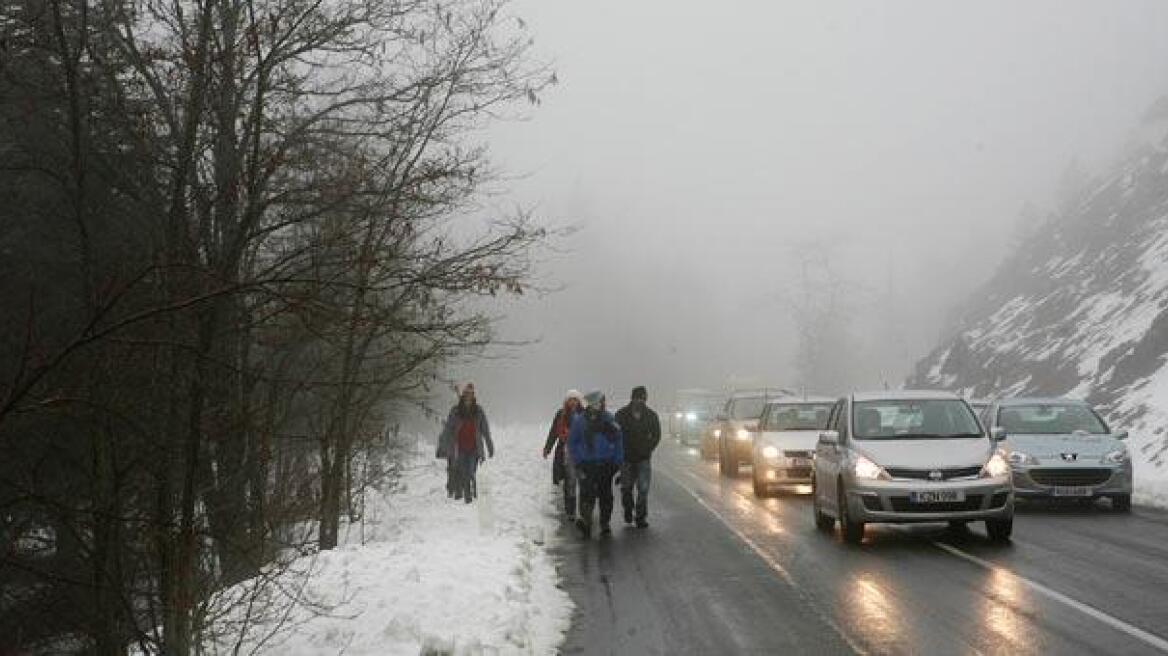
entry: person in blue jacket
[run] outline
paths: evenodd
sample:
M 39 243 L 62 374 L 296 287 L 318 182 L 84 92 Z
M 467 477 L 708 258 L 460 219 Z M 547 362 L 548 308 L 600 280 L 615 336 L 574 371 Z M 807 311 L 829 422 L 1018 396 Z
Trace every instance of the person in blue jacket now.
M 614 505 L 613 479 L 624 459 L 624 446 L 622 432 L 613 415 L 606 410 L 604 393 L 595 390 L 585 396 L 585 409 L 573 419 L 569 433 L 568 446 L 572 460 L 576 467 L 580 491 L 579 510 L 576 525 L 585 539 L 591 536 L 593 508 L 599 500 L 601 534 L 606 535 L 611 534 L 610 521 Z

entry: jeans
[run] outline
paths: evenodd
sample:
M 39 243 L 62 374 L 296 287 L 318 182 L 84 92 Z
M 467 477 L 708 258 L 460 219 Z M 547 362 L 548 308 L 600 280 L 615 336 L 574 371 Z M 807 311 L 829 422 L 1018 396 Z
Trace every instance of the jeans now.
M 635 516 L 638 521 L 646 520 L 648 511 L 647 500 L 651 483 L 651 465 L 649 459 L 635 463 L 624 463 L 621 467 L 621 484 L 622 506 L 627 520 L 633 517 L 635 507 Z M 634 504 L 634 485 L 636 490 L 636 498 Z
M 576 471 L 579 482 L 580 492 L 580 517 L 586 524 L 591 524 L 593 510 L 599 500 L 601 526 L 607 526 L 610 522 L 611 516 L 614 504 L 613 485 L 613 477 L 616 472 L 616 466 L 606 462 L 590 462 L 576 465 Z
M 462 498 L 468 503 L 477 497 L 477 488 L 476 473 L 479 460 L 477 453 L 462 453 L 458 455 L 457 462 L 456 498 Z

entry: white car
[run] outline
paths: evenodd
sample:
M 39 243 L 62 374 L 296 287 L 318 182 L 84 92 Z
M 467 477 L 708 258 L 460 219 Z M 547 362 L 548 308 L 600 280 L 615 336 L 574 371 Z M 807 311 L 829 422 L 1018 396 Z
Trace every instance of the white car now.
M 768 402 L 759 421 L 759 430 L 753 443 L 752 460 L 752 473 L 754 492 L 760 498 L 768 496 L 776 489 L 811 484 L 815 451 L 820 432 L 824 430 L 835 400 L 827 397 L 781 397 Z

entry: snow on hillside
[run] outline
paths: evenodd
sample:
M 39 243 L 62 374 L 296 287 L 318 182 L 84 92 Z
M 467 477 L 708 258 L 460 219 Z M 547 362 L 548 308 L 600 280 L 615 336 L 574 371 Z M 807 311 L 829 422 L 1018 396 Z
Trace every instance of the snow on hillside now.
M 555 526 L 548 465 L 538 454 L 539 431 L 515 429 L 498 431 L 496 457 L 479 468 L 479 499 L 474 505 L 448 499 L 445 490 L 445 464 L 432 458 L 433 446 L 424 445 L 393 494 L 377 494 L 369 501 L 363 543 L 360 525 L 349 526 L 342 547 L 300 560 L 294 570 L 310 573 L 306 580 L 290 571 L 274 591 L 252 607 L 241 603 L 217 624 L 229 636 L 246 614 L 264 611 L 248 632 L 238 653 L 309 655 L 466 654 L 554 654 L 570 624 L 571 601 L 559 586 L 555 565 L 543 545 Z M 211 653 L 233 653 L 234 642 L 225 638 L 207 649 Z M 225 593 L 224 598 L 250 599 L 247 582 Z
M 1109 178 L 1100 182 L 1074 209 L 1046 225 L 1016 249 L 982 291 L 970 301 L 954 333 L 919 363 L 908 385 L 954 389 L 978 396 L 1030 394 L 1081 397 L 1099 405 L 1117 429 L 1129 430 L 1136 468 L 1137 501 L 1168 505 L 1168 229 L 1168 147 L 1161 141 L 1137 149 Z

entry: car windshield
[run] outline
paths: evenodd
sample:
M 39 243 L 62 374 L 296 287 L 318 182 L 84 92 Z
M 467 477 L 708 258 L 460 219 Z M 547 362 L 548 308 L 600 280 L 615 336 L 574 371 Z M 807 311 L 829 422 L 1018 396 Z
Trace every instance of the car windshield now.
M 972 412 L 964 402 L 958 400 L 936 399 L 920 400 L 888 400 L 855 403 L 853 434 L 858 439 L 941 438 L 981 436 L 981 429 Z
M 766 399 L 762 397 L 747 397 L 735 399 L 732 403 L 731 416 L 735 420 L 756 419 L 761 415 L 766 403 Z
M 833 404 L 807 403 L 799 404 L 777 404 L 770 407 L 763 429 L 774 431 L 824 430 Z
M 998 416 L 998 425 L 1005 429 L 1007 434 L 1068 434 L 1078 431 L 1094 434 L 1104 434 L 1108 432 L 1107 427 L 1091 408 L 1078 404 L 1035 404 L 1001 407 Z

